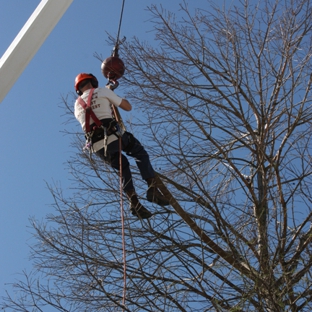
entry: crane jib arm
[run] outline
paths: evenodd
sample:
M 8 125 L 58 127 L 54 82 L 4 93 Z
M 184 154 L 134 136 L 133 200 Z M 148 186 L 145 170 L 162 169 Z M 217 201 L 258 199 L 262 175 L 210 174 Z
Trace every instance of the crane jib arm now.
M 0 104 L 16 81 L 43 43 L 73 1 L 74 0 L 42 0 L 23 27 L 6 51 L 0 59 Z

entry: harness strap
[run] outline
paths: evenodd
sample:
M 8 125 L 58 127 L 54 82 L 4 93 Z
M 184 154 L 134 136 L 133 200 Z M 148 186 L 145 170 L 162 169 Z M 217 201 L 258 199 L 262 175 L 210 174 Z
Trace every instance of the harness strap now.
M 94 90 L 94 88 L 92 88 L 89 93 L 87 103 L 79 96 L 77 100 L 80 105 L 82 106 L 85 111 L 85 123 L 86 133 L 89 133 L 90 131 L 90 118 L 92 118 L 97 127 L 101 127 L 102 125 L 101 121 L 97 118 L 91 107 L 91 101 Z
M 92 96 L 95 88 L 91 88 L 89 93 L 87 103 L 79 96 L 76 101 L 81 105 L 85 112 L 85 130 L 87 142 L 86 148 L 92 151 L 93 149 L 93 144 L 103 139 L 104 151 L 104 155 L 106 158 L 107 150 L 107 146 L 108 136 L 114 134 L 118 137 L 122 136 L 124 132 L 119 126 L 118 122 L 116 120 L 113 124 L 114 119 L 109 119 L 111 120 L 107 126 L 104 122 L 105 119 L 99 120 L 93 111 L 91 105 Z M 90 130 L 90 121 L 91 117 L 94 122 Z M 101 133 L 100 133 L 96 130 L 101 130 Z M 93 139 L 94 135 L 96 137 Z

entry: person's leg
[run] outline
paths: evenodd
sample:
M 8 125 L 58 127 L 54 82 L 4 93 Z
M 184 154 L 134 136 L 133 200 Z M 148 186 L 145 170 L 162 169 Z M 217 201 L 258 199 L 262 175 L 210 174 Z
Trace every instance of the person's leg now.
M 142 177 L 148 184 L 147 199 L 148 201 L 153 202 L 157 204 L 162 206 L 169 205 L 169 201 L 161 194 L 156 185 L 155 174 L 152 166 L 150 162 L 149 156 L 140 142 L 130 133 L 125 133 L 123 137 L 123 150 L 130 156 L 134 158 L 139 169 Z
M 122 139 L 123 145 L 123 151 L 125 151 L 127 155 L 133 157 L 135 160 L 138 168 L 143 179 L 144 180 L 146 180 L 150 178 L 154 178 L 155 176 L 154 170 L 150 162 L 149 156 L 142 145 L 131 133 L 127 132 L 123 135 Z
M 130 209 L 131 213 L 135 216 L 137 216 L 143 219 L 147 219 L 151 217 L 152 215 L 149 210 L 148 210 L 140 203 L 136 193 L 134 189 L 132 190 L 125 191 L 130 202 Z
M 123 189 L 127 196 L 130 202 L 130 209 L 133 215 L 137 216 L 143 219 L 150 218 L 152 215 L 139 201 L 136 193 L 134 187 L 132 180 L 132 175 L 131 173 L 128 159 L 121 153 L 122 161 L 122 169 Z M 119 142 L 118 140 L 111 143 L 107 146 L 106 156 L 104 156 L 104 148 L 95 153 L 102 158 L 106 162 L 119 172 L 120 167 L 119 164 L 120 159 L 119 156 Z
M 106 156 L 104 156 L 104 148 L 95 153 L 99 156 L 112 167 L 118 171 L 118 173 L 120 168 L 119 163 L 119 144 L 118 140 L 111 142 L 107 147 Z M 128 159 L 122 153 L 122 170 L 123 188 L 125 192 L 135 189 L 132 181 L 132 177 L 131 173 Z

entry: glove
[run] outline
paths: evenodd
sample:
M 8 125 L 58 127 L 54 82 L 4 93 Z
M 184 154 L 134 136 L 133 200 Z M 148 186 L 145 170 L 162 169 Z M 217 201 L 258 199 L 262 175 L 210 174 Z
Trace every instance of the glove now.
M 114 90 L 119 86 L 119 82 L 115 80 L 108 80 L 110 81 L 106 84 L 106 88 L 111 89 L 109 90 Z

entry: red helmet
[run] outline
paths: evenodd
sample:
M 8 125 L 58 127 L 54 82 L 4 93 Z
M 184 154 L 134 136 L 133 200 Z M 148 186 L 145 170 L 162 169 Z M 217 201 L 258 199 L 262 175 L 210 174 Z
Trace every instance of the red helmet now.
M 84 80 L 89 79 L 93 87 L 96 88 L 98 87 L 98 81 L 96 77 L 90 73 L 89 74 L 85 73 L 81 73 L 77 75 L 75 79 L 75 89 L 77 94 L 80 95 L 83 93 L 79 90 L 79 84 Z
M 105 59 L 102 64 L 101 67 L 102 72 L 105 78 L 116 80 L 122 77 L 125 71 L 125 66 L 123 62 L 119 57 L 115 56 L 112 56 Z

